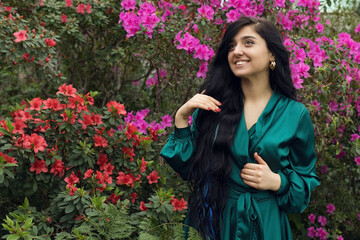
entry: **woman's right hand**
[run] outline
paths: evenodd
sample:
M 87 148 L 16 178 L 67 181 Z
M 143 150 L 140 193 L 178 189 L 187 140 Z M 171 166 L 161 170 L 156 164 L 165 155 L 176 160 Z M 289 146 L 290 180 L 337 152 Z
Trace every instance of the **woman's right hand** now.
M 212 97 L 205 94 L 205 90 L 201 93 L 199 93 L 195 95 L 183 105 L 180 107 L 176 114 L 175 119 L 175 126 L 179 128 L 183 128 L 188 126 L 189 116 L 191 116 L 196 109 L 198 108 L 202 109 L 216 112 L 220 112 L 222 110 L 218 107 L 222 105 L 221 104 L 220 102 Z

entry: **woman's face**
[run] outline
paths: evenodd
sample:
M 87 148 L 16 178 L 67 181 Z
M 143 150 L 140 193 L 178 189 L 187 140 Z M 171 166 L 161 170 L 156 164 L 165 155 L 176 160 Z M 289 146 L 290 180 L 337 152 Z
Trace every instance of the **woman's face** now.
M 273 55 L 268 49 L 265 41 L 254 29 L 254 25 L 249 25 L 242 28 L 235 36 L 229 47 L 228 58 L 228 62 L 231 69 L 235 76 L 240 77 L 244 79 L 263 79 L 268 80 L 269 76 L 269 67 L 270 61 L 276 59 Z

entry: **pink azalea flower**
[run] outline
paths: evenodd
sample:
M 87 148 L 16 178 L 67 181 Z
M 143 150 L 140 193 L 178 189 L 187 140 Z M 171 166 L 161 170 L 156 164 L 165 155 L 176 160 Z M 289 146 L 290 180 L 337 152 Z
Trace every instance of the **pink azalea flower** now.
M 195 53 L 193 57 L 193 58 L 203 60 L 209 61 L 215 54 L 212 48 L 205 45 L 200 44 L 195 47 Z
M 309 221 L 313 224 L 315 221 L 316 217 L 312 212 L 308 217 Z
M 166 115 L 165 115 L 160 119 L 162 119 L 161 126 L 164 128 L 173 126 L 172 125 L 172 120 L 173 120 L 171 116 L 168 114 Z
M 318 222 L 322 225 L 320 226 L 325 226 L 327 224 L 327 220 L 325 216 L 319 216 L 318 218 Z
M 355 140 L 360 139 L 360 136 L 357 134 L 351 134 L 350 142 L 351 141 L 357 141 Z
M 333 214 L 334 214 L 335 209 L 336 209 L 334 205 L 332 204 L 328 204 L 327 207 L 327 211 L 326 212 L 332 215 Z
M 315 110 L 318 111 L 322 110 L 321 109 L 321 106 L 319 102 L 316 100 L 315 99 L 312 103 L 312 105 L 313 105 Z
M 321 171 L 319 171 L 323 174 L 326 174 L 327 172 L 327 167 L 328 166 L 324 165 L 321 167 Z
M 119 16 L 120 19 L 119 24 L 122 20 L 123 23 L 122 24 L 124 28 L 124 29 L 127 33 L 126 37 L 128 38 L 133 36 L 141 29 L 140 26 L 140 18 L 135 14 L 137 13 L 129 12 L 121 12 Z
M 285 0 L 275 0 L 274 3 L 274 7 L 280 7 L 281 8 L 285 7 Z
M 127 11 L 133 9 L 133 10 L 136 9 L 136 1 L 134 0 L 124 0 L 121 2 L 121 6 Z
M 360 31 L 360 23 L 355 29 L 356 34 L 358 34 Z
M 25 30 L 21 30 L 19 31 L 14 33 L 15 38 L 16 36 L 15 42 L 18 42 L 27 40 L 28 36 L 27 37 L 26 32 Z
M 316 231 L 317 231 L 317 235 L 315 236 L 319 237 L 320 240 L 326 240 L 327 238 L 326 236 L 329 234 L 322 228 L 317 228 Z
M 315 237 L 317 233 L 314 227 L 310 227 L 306 230 L 308 230 L 307 236 L 311 238 L 314 238 Z
M 318 33 L 323 33 L 324 27 L 321 23 L 317 23 L 314 27 L 317 29 Z
M 179 45 L 177 45 L 177 49 L 183 49 L 189 52 L 193 52 L 194 51 L 196 46 L 199 45 L 200 40 L 198 39 L 197 39 L 187 32 L 186 32 L 181 40 L 180 38 L 179 41 Z
M 197 9 L 197 11 L 200 15 L 200 16 L 205 18 L 209 20 L 213 20 L 214 10 L 210 6 L 204 5 L 202 6 L 201 7 Z
M 157 73 L 154 77 L 147 79 L 145 83 L 146 83 L 147 87 L 150 87 L 155 85 L 158 84 L 157 75 Z
M 338 103 L 334 101 L 331 101 L 329 104 L 329 110 L 335 112 L 338 110 Z
M 337 240 L 344 240 L 344 239 L 341 234 L 338 238 L 337 236 Z
M 354 159 L 354 160 L 356 164 L 360 166 L 360 156 L 359 156 Z M 359 221 L 360 219 L 360 214 L 359 216 Z
M 241 14 L 236 10 L 230 10 L 227 14 L 226 12 L 227 22 L 227 23 L 234 22 L 239 19 L 239 18 Z
M 202 62 L 199 68 L 199 71 L 197 73 L 197 77 L 199 77 L 200 79 L 200 77 L 205 79 L 206 78 L 206 74 L 208 69 L 207 64 L 208 66 L 208 62 Z

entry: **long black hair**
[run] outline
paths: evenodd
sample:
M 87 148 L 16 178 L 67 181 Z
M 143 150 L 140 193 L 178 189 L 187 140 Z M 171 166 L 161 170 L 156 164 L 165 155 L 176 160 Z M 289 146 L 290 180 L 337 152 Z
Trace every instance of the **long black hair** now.
M 244 102 L 244 96 L 241 87 L 241 79 L 235 76 L 232 72 L 228 63 L 228 59 L 229 45 L 235 36 L 244 26 L 253 25 L 255 30 L 266 42 L 268 49 L 275 56 L 276 66 L 275 70 L 270 70 L 269 78 L 271 87 L 276 88 L 284 95 L 292 99 L 296 99 L 296 90 L 292 82 L 289 64 L 289 53 L 282 43 L 281 36 L 276 26 L 271 22 L 267 20 L 247 17 L 243 17 L 238 20 L 227 27 L 215 57 L 211 64 L 205 81 L 200 88 L 200 92 L 206 90 L 206 94 L 213 97 L 221 102 L 221 112 L 217 113 L 210 111 L 200 110 L 196 121 L 198 128 L 199 134 L 196 145 L 196 152 L 194 156 L 189 176 L 192 183 L 192 192 L 189 199 L 189 208 L 192 220 L 198 229 L 204 239 L 220 239 L 220 222 L 222 217 L 222 213 L 227 201 L 227 196 L 226 181 L 232 169 L 230 155 L 230 151 L 243 110 Z

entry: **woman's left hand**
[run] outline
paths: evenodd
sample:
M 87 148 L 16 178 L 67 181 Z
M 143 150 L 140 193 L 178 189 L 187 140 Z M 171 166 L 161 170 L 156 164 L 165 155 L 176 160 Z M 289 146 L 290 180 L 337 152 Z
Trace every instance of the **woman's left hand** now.
M 247 163 L 241 171 L 240 175 L 244 183 L 253 188 L 260 190 L 271 190 L 275 192 L 279 190 L 281 184 L 281 180 L 280 175 L 273 172 L 271 170 L 265 161 L 256 153 L 254 153 L 254 157 L 258 164 L 252 163 Z

